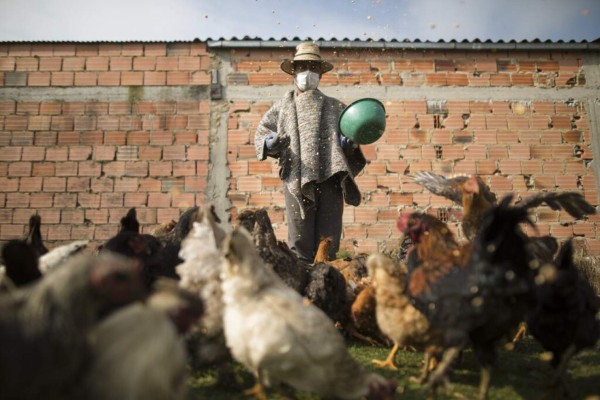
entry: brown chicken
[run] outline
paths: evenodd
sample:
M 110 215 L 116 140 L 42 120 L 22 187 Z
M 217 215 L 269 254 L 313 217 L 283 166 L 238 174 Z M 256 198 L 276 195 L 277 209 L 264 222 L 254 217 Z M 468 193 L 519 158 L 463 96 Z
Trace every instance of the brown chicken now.
M 489 389 L 491 370 L 496 354 L 496 344 L 524 318 L 525 314 L 533 305 L 533 290 L 535 270 L 531 268 L 532 256 L 528 248 L 528 239 L 518 226 L 524 223 L 530 223 L 526 208 L 508 206 L 513 199 L 509 196 L 492 208 L 483 219 L 479 232 L 472 242 L 459 246 L 446 225 L 430 215 L 418 213 L 404 214 L 398 219 L 398 228 L 416 244 L 408 257 L 408 277 L 407 292 L 418 309 L 426 315 L 432 329 L 442 334 L 443 358 L 428 379 L 428 384 L 435 387 L 447 381 L 447 372 L 451 364 L 466 344 L 470 343 L 481 366 L 480 398 L 486 398 Z
M 370 282 L 363 256 L 348 260 L 340 259 L 329 261 L 329 249 L 333 241 L 331 237 L 325 237 L 320 240 L 313 266 L 310 271 L 309 280 L 305 293 L 309 300 L 313 301 L 318 307 L 322 309 L 350 336 L 372 345 L 378 346 L 387 341 L 384 335 L 380 331 L 375 318 L 375 301 L 374 292 L 370 289 Z M 322 293 L 328 294 L 328 298 L 336 299 L 336 301 L 324 300 Z M 337 286 L 327 282 L 337 281 Z M 318 275 L 329 276 L 327 280 Z M 340 290 L 342 283 L 345 290 Z
M 396 370 L 395 357 L 400 348 L 407 346 L 425 346 L 425 365 L 421 376 L 417 381 L 422 382 L 427 378 L 430 368 L 430 362 L 440 350 L 438 344 L 441 339 L 440 335 L 430 328 L 430 324 L 424 314 L 414 307 L 405 291 L 406 287 L 407 270 L 405 265 L 398 265 L 388 257 L 382 254 L 374 253 L 367 260 L 367 264 L 372 281 L 377 305 L 376 312 L 376 319 L 381 331 L 393 341 L 393 348 L 385 361 L 373 360 L 376 365 Z

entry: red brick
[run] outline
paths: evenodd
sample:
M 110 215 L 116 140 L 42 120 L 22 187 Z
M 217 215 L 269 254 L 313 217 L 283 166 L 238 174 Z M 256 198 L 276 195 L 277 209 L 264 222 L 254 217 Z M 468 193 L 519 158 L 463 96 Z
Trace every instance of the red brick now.
M 66 189 L 66 178 L 45 177 L 47 178 L 44 178 L 43 186 L 43 190 L 46 192 L 64 192 Z
M 167 85 L 189 85 L 191 81 L 190 78 L 190 73 L 188 72 L 174 72 L 170 71 L 168 72 L 167 73 Z
M 198 176 L 194 177 L 185 177 L 185 185 L 184 187 L 186 192 L 202 192 L 206 189 L 207 185 L 207 178 L 204 176 Z M 256 177 L 254 178 L 258 180 L 258 184 L 260 187 L 260 178 Z M 253 183 L 249 183 L 247 187 L 252 188 Z
M 121 85 L 134 86 L 139 86 L 143 85 L 144 72 L 137 72 L 123 71 L 121 74 Z
M 147 71 L 145 72 L 144 73 L 144 85 L 150 85 L 148 86 L 157 85 L 161 86 L 166 84 L 166 72 L 156 71 Z
M 86 71 L 108 71 L 109 67 L 109 58 L 107 57 L 88 57 L 86 60 L 86 68 L 85 66 Z
M 120 85 L 120 82 L 121 76 L 120 72 L 99 72 L 98 75 L 98 86 L 116 86 Z
M 77 72 L 75 73 L 74 84 L 76 86 L 96 86 L 97 84 L 97 73 L 93 72 Z
M 32 72 L 28 74 L 28 86 L 50 86 L 51 77 L 51 73 L 49 72 Z

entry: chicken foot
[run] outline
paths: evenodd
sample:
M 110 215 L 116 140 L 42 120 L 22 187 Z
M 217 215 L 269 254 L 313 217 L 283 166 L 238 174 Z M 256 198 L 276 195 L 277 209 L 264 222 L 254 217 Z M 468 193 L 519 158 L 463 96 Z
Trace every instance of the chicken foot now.
M 431 388 L 435 391 L 438 386 L 442 385 L 447 386 L 449 383 L 448 370 L 453 362 L 460 354 L 463 347 L 462 345 L 449 348 L 443 355 L 442 360 L 438 364 L 434 371 L 429 377 L 427 382 L 427 386 Z
M 479 392 L 479 400 L 486 400 L 488 396 L 491 378 L 491 365 L 486 365 L 481 367 L 481 372 Z
M 268 400 L 265 388 L 262 382 L 262 375 L 259 371 L 255 373 L 255 385 L 250 388 L 243 391 L 243 395 L 250 396 L 255 400 Z
M 424 366 L 420 376 L 416 377 L 409 377 L 409 381 L 420 384 L 423 384 L 428 379 L 430 372 L 434 369 L 437 364 L 437 360 L 433 357 L 431 353 L 425 352 Z
M 372 361 L 373 364 L 380 368 L 388 368 L 392 370 L 397 370 L 397 367 L 395 363 L 395 357 L 399 350 L 399 346 L 398 343 L 394 343 L 394 345 L 386 360 L 383 361 L 374 359 Z

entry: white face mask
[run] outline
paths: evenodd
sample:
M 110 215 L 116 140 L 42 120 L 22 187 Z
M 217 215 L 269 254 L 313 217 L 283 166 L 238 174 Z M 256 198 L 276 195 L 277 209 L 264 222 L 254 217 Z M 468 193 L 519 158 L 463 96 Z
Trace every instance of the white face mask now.
M 320 80 L 320 75 L 314 72 L 310 71 L 302 71 L 304 72 L 297 73 L 294 78 L 294 81 L 297 87 L 302 91 L 313 90 L 317 88 Z

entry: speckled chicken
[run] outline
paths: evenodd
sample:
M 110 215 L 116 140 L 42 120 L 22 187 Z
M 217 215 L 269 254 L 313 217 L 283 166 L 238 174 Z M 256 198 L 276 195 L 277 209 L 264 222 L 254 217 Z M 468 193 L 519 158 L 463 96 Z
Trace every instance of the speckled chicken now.
M 430 367 L 430 361 L 443 349 L 441 333 L 431 328 L 426 316 L 414 307 L 406 291 L 407 271 L 406 266 L 402 264 L 398 265 L 389 257 L 376 252 L 368 257 L 367 264 L 375 293 L 375 298 L 377 303 L 376 312 L 376 320 L 382 332 L 393 341 L 393 348 L 385 361 L 372 360 L 377 366 L 396 369 L 395 356 L 401 347 L 412 346 L 425 347 L 425 364 L 422 375 L 418 380 L 422 382 L 427 379 Z
M 326 315 L 316 307 L 305 302 L 302 296 L 283 282 L 264 262 L 256 250 L 251 235 L 241 226 L 233 231 L 224 246 L 223 287 L 225 310 L 224 326 L 227 343 L 236 359 L 254 373 L 258 384 L 251 392 L 258 398 L 266 399 L 264 386 L 271 387 L 286 384 L 300 391 L 309 391 L 326 398 L 331 397 L 342 399 L 359 399 L 365 397 L 372 399 L 384 399 L 393 398 L 394 384 L 375 374 L 368 373 L 348 353 L 344 340 Z

